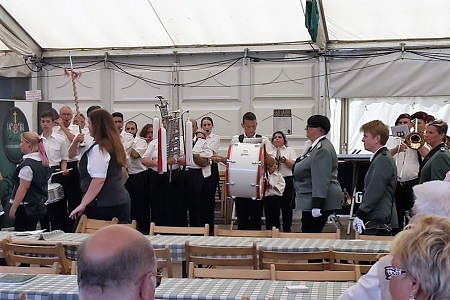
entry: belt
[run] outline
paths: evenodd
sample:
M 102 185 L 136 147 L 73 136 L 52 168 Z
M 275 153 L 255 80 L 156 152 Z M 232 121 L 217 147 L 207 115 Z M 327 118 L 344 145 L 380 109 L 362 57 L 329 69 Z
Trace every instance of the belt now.
M 406 181 L 401 181 L 400 183 L 400 181 L 397 183 L 401 186 L 411 185 L 415 185 L 419 183 L 419 178 L 417 178 L 412 180 Z

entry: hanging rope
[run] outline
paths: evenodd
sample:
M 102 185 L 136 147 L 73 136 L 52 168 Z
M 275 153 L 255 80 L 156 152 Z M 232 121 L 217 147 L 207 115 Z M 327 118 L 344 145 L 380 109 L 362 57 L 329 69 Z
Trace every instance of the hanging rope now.
M 76 115 L 79 115 L 80 113 L 78 97 L 76 84 L 76 80 L 80 77 L 81 77 L 81 72 L 73 70 L 74 69 L 65 68 L 64 70 L 64 74 L 71 77 L 73 93 L 74 95 L 75 107 L 76 111 Z

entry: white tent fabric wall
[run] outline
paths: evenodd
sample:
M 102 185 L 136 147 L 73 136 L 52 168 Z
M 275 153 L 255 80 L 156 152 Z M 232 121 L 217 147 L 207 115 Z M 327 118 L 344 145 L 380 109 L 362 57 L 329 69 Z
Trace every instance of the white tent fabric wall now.
M 394 125 L 396 119 L 400 114 L 405 113 L 411 114 L 418 111 L 423 111 L 434 116 L 435 118 L 450 122 L 450 97 L 410 97 L 406 98 L 382 98 L 350 99 L 349 118 L 348 131 L 349 129 L 349 153 L 355 150 L 363 150 L 359 153 L 370 153 L 364 150 L 362 140 L 362 134 L 359 130 L 362 125 L 372 120 L 378 119 L 382 121 L 390 127 Z M 334 127 L 337 127 L 335 123 Z
M 23 56 L 17 54 L 12 52 L 0 52 L 0 76 L 7 77 L 30 77 L 31 73 L 30 69 L 25 65 Z
M 450 49 L 404 52 L 399 51 L 391 54 L 384 54 L 388 52 L 370 52 L 352 51 L 342 52 L 340 58 L 328 58 L 329 73 L 330 97 L 345 98 L 392 97 L 442 96 L 450 95 L 450 86 L 447 81 L 442 79 L 447 78 L 450 73 Z M 362 56 L 380 55 L 363 58 Z

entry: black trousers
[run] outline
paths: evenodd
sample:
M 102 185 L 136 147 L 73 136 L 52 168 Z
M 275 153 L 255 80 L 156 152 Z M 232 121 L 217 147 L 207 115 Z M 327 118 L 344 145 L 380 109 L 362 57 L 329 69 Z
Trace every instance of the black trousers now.
M 302 211 L 302 232 L 305 233 L 321 233 L 325 224 L 326 224 L 328 218 L 332 213 L 334 211 L 321 211 L 322 216 L 316 218 L 312 217 L 311 211 Z
M 202 169 L 194 169 L 190 168 L 184 172 L 185 181 L 184 182 L 185 191 L 184 196 L 184 200 L 187 205 L 187 208 L 189 212 L 189 225 L 192 227 L 199 227 L 205 225 L 201 223 L 202 218 L 202 211 L 201 207 L 202 205 L 201 201 L 202 191 L 202 187 L 204 178 L 202 173 Z
M 24 206 L 23 205 L 19 205 L 16 211 L 14 223 L 14 230 L 17 231 L 31 231 L 36 230 L 37 224 L 39 220 L 39 218 L 28 217 L 25 212 Z
M 395 194 L 397 214 L 399 226 L 398 229 L 394 229 L 394 233 L 401 231 L 407 223 L 404 222 L 405 218 L 405 212 L 412 209 L 414 202 L 414 198 L 413 187 L 419 183 L 419 178 L 414 180 L 408 181 L 404 183 L 398 182 L 397 183 Z
M 136 174 L 130 174 L 128 179 L 125 184 L 125 188 L 126 188 L 130 196 L 131 200 L 131 220 L 136 220 L 137 224 L 137 228 L 141 233 L 145 234 L 149 234 L 150 220 L 150 200 L 147 193 L 148 189 L 147 185 L 148 185 L 147 171 L 143 171 Z
M 210 224 L 210 234 L 213 234 L 214 220 L 215 200 L 215 196 L 217 183 L 213 175 L 203 179 L 202 190 L 201 194 L 200 207 L 201 216 L 200 217 L 200 225 L 203 226 L 206 224 Z
M 67 199 L 67 207 L 69 214 L 81 203 L 82 197 L 82 192 L 80 186 L 80 182 L 78 168 L 78 161 L 73 161 L 67 163 L 67 169 L 72 168 L 68 175 L 63 177 L 63 183 L 62 183 L 65 194 L 65 198 Z M 75 220 L 72 219 L 68 219 L 68 232 L 73 232 L 76 228 L 75 224 Z
M 258 200 L 253 200 L 250 198 L 242 198 L 236 197 L 234 200 L 238 225 L 238 230 L 261 230 L 261 221 L 262 215 L 263 205 L 262 201 Z
M 102 206 L 100 207 L 95 205 L 87 206 L 84 212 L 88 218 L 96 219 L 101 220 L 111 220 L 115 217 L 119 218 L 119 223 L 126 224 L 131 223 L 130 214 L 130 203 L 118 205 L 112 206 Z
M 163 174 L 159 174 L 155 171 L 151 170 L 149 178 L 152 204 L 151 209 L 151 214 L 152 220 L 156 225 L 165 226 L 187 226 L 187 206 L 184 202 L 183 198 L 184 188 L 184 172 L 178 169 L 176 170 L 172 170 L 169 182 L 169 172 Z
M 265 220 L 266 218 L 266 230 L 272 230 L 272 227 L 280 228 L 280 204 L 282 200 L 282 196 L 264 196 L 262 200 L 263 201 Z
M 284 177 L 286 185 L 281 199 L 280 206 L 282 217 L 282 228 L 284 232 L 291 232 L 292 221 L 293 217 L 293 210 L 295 207 L 294 194 L 293 179 L 293 175 Z
M 72 230 L 72 228 L 68 228 L 68 213 L 67 198 L 65 177 L 60 174 L 52 176 L 52 183 L 59 183 L 63 187 L 64 193 L 64 198 L 56 202 L 47 205 L 47 215 L 40 220 L 41 228 L 48 230 L 46 231 L 61 230 L 67 232 Z M 53 167 L 52 172 L 54 172 L 57 170 Z

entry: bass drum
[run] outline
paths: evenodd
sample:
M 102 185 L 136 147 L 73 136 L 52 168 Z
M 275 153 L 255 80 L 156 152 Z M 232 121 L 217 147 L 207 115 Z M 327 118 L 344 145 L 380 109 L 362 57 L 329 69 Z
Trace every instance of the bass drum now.
M 61 184 L 57 183 L 49 183 L 48 186 L 48 198 L 46 202 L 45 201 L 45 205 L 51 204 L 59 201 L 63 199 L 64 199 L 64 191 Z
M 251 198 L 255 200 L 261 200 L 264 195 L 265 187 L 265 172 L 266 168 L 265 161 L 265 147 L 264 143 L 251 144 L 249 143 L 234 143 L 229 146 L 228 151 L 228 161 L 226 169 L 226 180 L 228 196 L 233 198 L 238 197 L 247 198 Z

